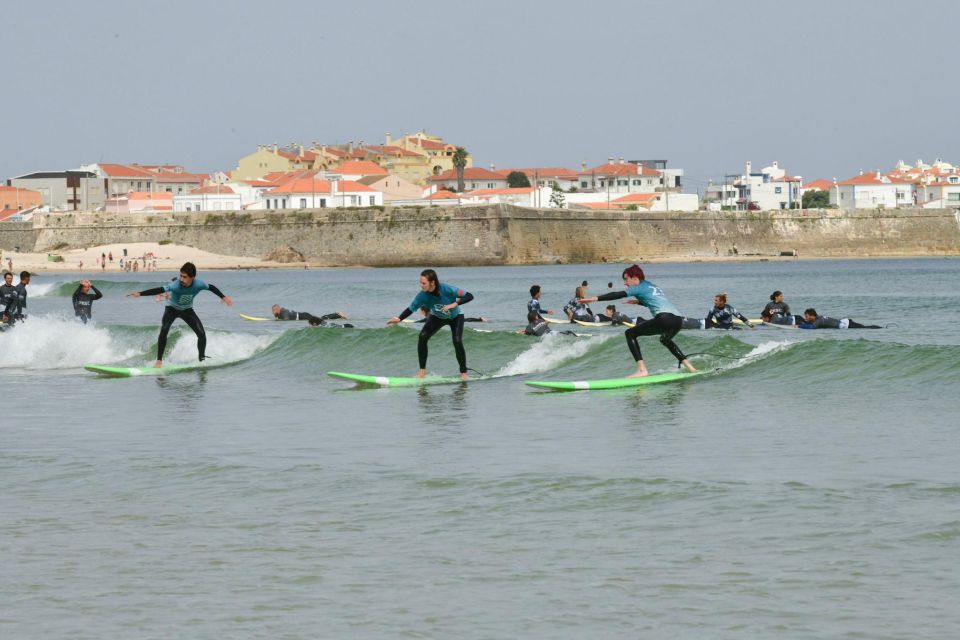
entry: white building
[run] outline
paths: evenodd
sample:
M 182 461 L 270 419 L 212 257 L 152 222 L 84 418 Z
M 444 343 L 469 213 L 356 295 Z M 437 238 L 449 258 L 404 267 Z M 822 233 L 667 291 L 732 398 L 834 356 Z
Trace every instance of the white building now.
M 256 208 L 275 209 L 304 209 L 383 206 L 383 193 L 362 184 L 329 174 L 322 178 L 318 177 L 318 173 L 310 172 L 281 182 L 275 187 L 263 193 L 263 206 Z
M 561 190 L 568 191 L 572 188 L 579 188 L 579 182 L 577 174 L 574 170 L 561 167 L 535 167 L 531 168 L 491 169 L 506 178 L 513 172 L 523 173 L 527 178 L 531 186 L 551 188 L 556 183 Z
M 664 190 L 668 185 L 665 184 L 663 174 L 659 171 L 638 163 L 626 162 L 621 157 L 618 163 L 612 158 L 608 158 L 608 163 L 588 169 L 583 168 L 577 175 L 578 179 L 578 191 L 585 191 L 608 192 L 612 194 L 641 193 L 651 193 Z
M 802 200 L 802 178 L 798 176 L 788 176 L 779 166 L 777 161 L 757 172 L 752 171 L 752 163 L 748 161 L 745 168 L 745 173 L 733 182 L 738 190 L 737 206 L 738 210 L 776 210 L 800 207 Z
M 224 185 L 214 185 L 194 189 L 185 194 L 177 194 L 173 196 L 173 211 L 179 212 L 238 211 L 242 209 L 242 200 L 241 195 L 235 192 L 231 187 Z
M 907 179 L 900 180 L 891 178 L 877 171 L 865 173 L 861 172 L 858 176 L 836 183 L 835 187 L 830 190 L 830 204 L 842 209 L 874 208 L 895 208 L 899 206 L 914 206 L 913 184 L 911 180 Z

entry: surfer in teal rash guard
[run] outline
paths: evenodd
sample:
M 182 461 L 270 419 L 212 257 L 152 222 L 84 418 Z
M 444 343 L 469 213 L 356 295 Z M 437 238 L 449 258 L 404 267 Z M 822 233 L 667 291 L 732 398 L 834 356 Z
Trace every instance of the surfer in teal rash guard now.
M 401 322 L 423 306 L 429 309 L 429 316 L 419 335 L 418 346 L 419 371 L 415 377 L 422 378 L 426 376 L 426 364 L 428 356 L 428 341 L 442 326 L 450 326 L 452 333 L 452 339 L 460 372 L 460 378 L 464 381 L 468 379 L 465 352 L 462 340 L 464 325 L 464 318 L 459 307 L 473 300 L 473 295 L 460 288 L 444 283 L 440 283 L 434 269 L 427 269 L 421 272 L 419 282 L 421 290 L 406 309 L 397 316 L 390 318 L 386 323 L 390 325 Z
M 187 262 L 181 267 L 178 279 L 168 282 L 162 286 L 141 291 L 128 293 L 127 297 L 134 297 L 158 295 L 169 292 L 170 296 L 162 319 L 160 333 L 158 338 L 156 368 L 162 367 L 167 336 L 173 322 L 179 317 L 197 334 L 199 361 L 205 360 L 206 335 L 202 323 L 191 306 L 197 294 L 204 290 L 209 290 L 220 298 L 222 302 L 228 306 L 232 306 L 232 299 L 224 294 L 215 286 L 204 282 L 196 277 L 197 270 L 193 263 Z
M 625 377 L 643 377 L 648 375 L 637 338 L 641 336 L 660 335 L 660 341 L 674 356 L 680 365 L 693 374 L 696 370 L 672 339 L 683 327 L 683 318 L 659 287 L 645 280 L 645 275 L 640 267 L 634 264 L 623 271 L 622 277 L 627 290 L 618 292 L 612 292 L 589 298 L 578 300 L 583 303 L 614 300 L 630 296 L 636 299 L 639 304 L 648 308 L 655 315 L 652 319 L 637 323 L 634 327 L 626 330 L 625 334 L 628 346 L 636 362 L 636 371 Z

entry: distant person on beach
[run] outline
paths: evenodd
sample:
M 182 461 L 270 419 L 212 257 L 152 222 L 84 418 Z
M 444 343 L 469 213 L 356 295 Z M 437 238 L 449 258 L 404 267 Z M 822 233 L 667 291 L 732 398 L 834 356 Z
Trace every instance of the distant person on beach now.
M 204 282 L 196 277 L 197 271 L 194 263 L 186 262 L 180 269 L 179 278 L 167 283 L 162 286 L 141 291 L 128 293 L 128 297 L 150 296 L 171 293 L 162 320 L 157 346 L 157 358 L 154 366 L 158 368 L 162 367 L 167 337 L 171 326 L 177 318 L 181 319 L 197 334 L 199 362 L 205 360 L 206 335 L 202 323 L 192 307 L 196 295 L 205 290 L 209 290 L 220 298 L 222 302 L 228 306 L 232 306 L 232 299 L 224 294 L 215 286 Z
M 654 317 L 626 330 L 625 335 L 629 349 L 636 362 L 636 370 L 626 377 L 644 377 L 649 375 L 639 345 L 637 337 L 659 335 L 661 343 L 674 355 L 680 365 L 692 373 L 697 371 L 673 340 L 682 327 L 683 318 L 660 288 L 646 280 L 644 272 L 639 265 L 634 264 L 623 271 L 622 275 L 626 290 L 578 300 L 583 303 L 614 300 L 630 296 L 636 299 L 639 304 L 650 309 Z
M 804 311 L 804 322 L 796 326 L 801 329 L 881 329 L 882 327 L 878 325 L 865 325 L 857 322 L 849 318 L 838 319 L 819 315 L 814 308 L 809 308 Z
M 473 300 L 474 295 L 458 287 L 444 283 L 440 283 L 436 271 L 432 269 L 425 269 L 420 273 L 419 284 L 421 290 L 400 314 L 389 319 L 386 323 L 392 325 L 400 322 L 422 307 L 429 308 L 429 317 L 420 332 L 418 343 L 419 370 L 415 377 L 422 378 L 426 376 L 426 365 L 428 357 L 428 341 L 442 326 L 450 326 L 454 349 L 459 367 L 461 380 L 468 380 L 465 351 L 463 345 L 464 317 L 459 307 Z
M 79 285 L 72 295 L 72 300 L 75 316 L 85 324 L 92 319 L 92 302 L 103 297 L 101 292 L 88 280 L 86 279 L 80 281 Z
M 540 300 L 541 294 L 541 286 L 536 284 L 531 286 L 529 290 L 531 298 L 527 304 L 528 313 L 533 312 L 540 316 L 552 314 L 554 312 L 548 309 L 546 310 L 542 309 Z
M 276 320 L 285 321 L 292 321 L 303 320 L 307 321 L 310 326 L 325 326 L 327 320 L 343 319 L 347 319 L 347 316 L 341 312 L 334 312 L 322 316 L 318 316 L 305 312 L 301 312 L 290 310 L 274 304 L 271 309 L 273 315 Z M 344 326 L 352 328 L 352 325 L 342 325 Z
M 726 293 L 720 293 L 715 295 L 714 300 L 714 305 L 709 311 L 705 319 L 705 323 L 708 328 L 712 328 L 729 329 L 734 328 L 734 318 L 739 319 L 749 328 L 754 328 L 747 317 L 727 303 L 728 297 Z

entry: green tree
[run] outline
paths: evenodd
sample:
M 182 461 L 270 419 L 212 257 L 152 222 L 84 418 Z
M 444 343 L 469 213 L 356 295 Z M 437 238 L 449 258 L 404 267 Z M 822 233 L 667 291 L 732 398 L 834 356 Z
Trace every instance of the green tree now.
M 552 190 L 550 198 L 550 203 L 552 207 L 561 208 L 565 208 L 565 197 L 563 191 L 555 181 L 552 185 Z
M 530 187 L 531 184 L 526 174 L 520 171 L 511 171 L 506 178 L 509 188 L 523 188 Z
M 829 195 L 826 191 L 818 190 L 819 189 L 805 192 L 802 197 L 802 206 L 804 209 L 827 208 L 830 206 Z
M 465 187 L 464 182 L 464 171 L 466 167 L 468 158 L 468 152 L 462 147 L 457 147 L 452 157 L 452 164 L 456 170 L 457 180 L 457 193 L 463 193 Z

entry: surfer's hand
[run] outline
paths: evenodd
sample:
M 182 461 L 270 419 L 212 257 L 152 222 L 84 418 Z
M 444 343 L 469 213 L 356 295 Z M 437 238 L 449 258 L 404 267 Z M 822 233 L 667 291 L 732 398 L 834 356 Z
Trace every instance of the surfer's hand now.
M 455 302 L 443 306 L 442 309 L 444 312 L 449 311 L 459 305 Z
M 140 293 L 138 292 L 131 292 L 125 295 L 128 297 L 140 297 Z
M 228 306 L 232 306 L 232 298 L 228 296 L 224 296 L 220 301 Z
M 401 322 L 401 319 L 396 316 L 391 318 L 387 321 L 387 325 L 391 325 L 396 324 Z

